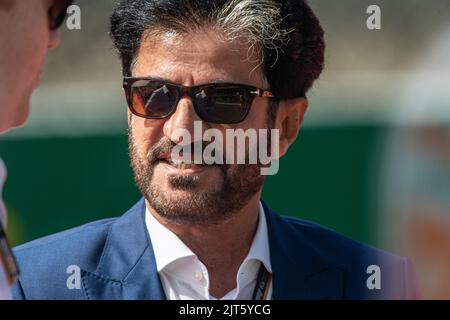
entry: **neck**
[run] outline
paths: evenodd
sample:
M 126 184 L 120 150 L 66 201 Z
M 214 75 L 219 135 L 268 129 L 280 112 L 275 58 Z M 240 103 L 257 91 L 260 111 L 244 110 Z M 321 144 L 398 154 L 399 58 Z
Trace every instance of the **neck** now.
M 232 289 L 236 287 L 236 276 L 240 266 L 249 252 L 257 228 L 259 208 L 259 194 L 257 194 L 246 206 L 236 213 L 228 220 L 220 224 L 208 225 L 180 225 L 174 224 L 158 215 L 147 203 L 149 210 L 159 222 L 174 233 L 196 254 L 199 259 L 207 268 L 210 280 L 210 294 L 217 298 L 221 298 Z

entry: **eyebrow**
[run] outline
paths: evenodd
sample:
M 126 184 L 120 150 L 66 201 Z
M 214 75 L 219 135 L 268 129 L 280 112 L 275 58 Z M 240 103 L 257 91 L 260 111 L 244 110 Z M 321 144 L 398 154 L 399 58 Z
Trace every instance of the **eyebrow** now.
M 158 81 L 165 82 L 179 86 L 183 86 L 184 85 L 175 82 L 167 78 L 156 76 L 142 76 L 136 77 L 133 76 L 129 77 L 123 77 L 126 79 L 140 79 L 145 80 L 145 79 Z M 211 84 L 228 84 L 245 85 L 252 86 L 252 85 L 234 81 L 221 79 L 222 78 L 219 78 L 212 81 L 193 85 L 194 87 L 199 86 Z

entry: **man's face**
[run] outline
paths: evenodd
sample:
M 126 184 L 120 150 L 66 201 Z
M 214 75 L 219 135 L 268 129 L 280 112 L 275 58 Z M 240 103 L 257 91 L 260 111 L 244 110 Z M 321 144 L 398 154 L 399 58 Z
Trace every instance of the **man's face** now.
M 55 0 L 0 0 L 0 41 L 1 45 L 0 52 L 0 133 L 10 128 L 22 125 L 27 119 L 29 112 L 29 103 L 32 92 L 37 86 L 47 50 L 57 46 L 59 40 L 57 31 L 50 31 L 49 26 L 48 11 Z
M 259 196 L 264 180 L 258 165 L 239 165 L 235 164 L 223 165 L 193 165 L 186 167 L 171 164 L 162 158 L 170 153 L 173 146 L 181 142 L 173 137 L 175 130 L 187 130 L 194 136 L 194 121 L 201 121 L 194 109 L 190 97 L 184 97 L 179 101 L 175 113 L 164 119 L 145 119 L 129 114 L 129 143 L 131 160 L 138 186 L 150 205 L 158 214 L 174 223 L 183 224 L 213 224 L 225 221 L 250 201 Z M 214 32 L 200 31 L 181 36 L 144 37 L 132 72 L 134 77 L 154 77 L 166 79 L 176 84 L 189 86 L 220 81 L 230 83 L 247 84 L 262 88 L 269 87 L 263 80 L 257 59 L 249 56 L 248 45 L 239 40 L 231 44 L 223 41 Z M 249 114 L 243 122 L 233 125 L 202 123 L 203 130 L 217 129 L 225 136 L 225 129 L 267 129 L 271 124 L 268 118 L 268 99 L 258 97 L 254 100 Z

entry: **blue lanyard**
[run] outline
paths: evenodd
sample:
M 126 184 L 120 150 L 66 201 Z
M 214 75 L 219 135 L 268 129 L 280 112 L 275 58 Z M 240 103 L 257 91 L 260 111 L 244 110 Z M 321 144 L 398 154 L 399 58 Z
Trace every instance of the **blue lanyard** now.
M 271 279 L 271 275 L 264 266 L 264 265 L 261 261 L 261 265 L 259 270 L 258 273 L 256 285 L 252 296 L 252 300 L 267 300 L 268 292 Z

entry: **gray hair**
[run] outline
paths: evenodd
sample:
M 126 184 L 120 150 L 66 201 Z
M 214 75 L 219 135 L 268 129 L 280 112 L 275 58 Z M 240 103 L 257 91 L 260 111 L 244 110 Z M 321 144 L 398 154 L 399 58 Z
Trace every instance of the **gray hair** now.
M 145 33 L 148 36 L 161 35 L 168 38 L 172 38 L 178 35 L 188 33 L 193 31 L 197 28 L 201 29 L 207 27 L 217 31 L 217 36 L 226 41 L 231 42 L 237 41 L 248 46 L 247 59 L 256 58 L 258 63 L 262 64 L 264 60 L 264 49 L 274 51 L 278 57 L 278 50 L 289 43 L 289 33 L 295 30 L 293 28 L 289 29 L 283 28 L 283 18 L 281 14 L 280 4 L 272 0 L 230 0 L 220 7 L 214 7 L 207 17 L 203 16 L 193 7 L 187 7 L 190 16 L 186 20 L 181 17 L 177 24 L 177 28 L 161 26 L 147 29 Z
M 224 32 L 227 40 L 232 41 L 240 38 L 245 35 L 249 48 L 249 57 L 254 55 L 261 56 L 261 63 L 263 60 L 263 53 L 262 48 L 273 50 L 278 54 L 279 49 L 288 44 L 289 40 L 289 33 L 294 32 L 293 28 L 287 29 L 283 27 L 283 18 L 281 15 L 280 5 L 272 0 L 231 0 L 222 8 L 215 13 L 215 18 L 218 28 Z M 259 52 L 255 53 L 255 48 L 260 48 Z
M 131 67 L 138 53 L 144 35 L 181 35 L 200 30 L 214 30 L 220 38 L 231 41 L 245 41 L 249 48 L 248 57 L 259 58 L 263 76 L 277 96 L 286 99 L 297 97 L 303 97 L 323 70 L 324 64 L 324 33 L 319 21 L 305 0 L 120 0 L 111 17 L 111 37 L 122 61 L 124 75 L 131 75 Z

